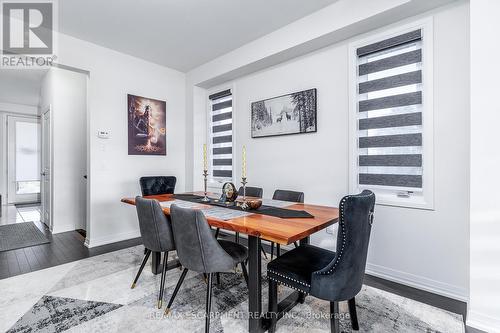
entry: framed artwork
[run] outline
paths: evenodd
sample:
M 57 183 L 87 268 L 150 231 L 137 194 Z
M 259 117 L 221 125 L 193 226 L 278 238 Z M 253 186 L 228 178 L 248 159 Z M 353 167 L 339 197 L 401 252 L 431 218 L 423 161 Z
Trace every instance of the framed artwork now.
M 316 89 L 310 89 L 251 103 L 251 130 L 252 138 L 307 133 L 317 132 L 317 93 Z
M 128 108 L 128 155 L 166 155 L 166 102 L 164 101 L 127 94 Z

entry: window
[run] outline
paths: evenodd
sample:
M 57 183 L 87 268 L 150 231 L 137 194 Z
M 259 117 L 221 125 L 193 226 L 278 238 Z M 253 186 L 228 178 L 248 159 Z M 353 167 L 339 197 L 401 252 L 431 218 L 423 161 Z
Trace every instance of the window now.
M 232 127 L 232 97 L 231 90 L 225 90 L 209 96 L 210 104 L 209 119 L 209 138 L 211 155 L 209 168 L 212 180 L 221 182 L 227 180 L 231 180 L 233 175 L 232 172 L 233 168 L 232 159 L 233 134 Z
M 384 35 L 366 42 L 360 43 L 352 47 L 354 82 L 351 107 L 352 122 L 351 177 L 351 189 L 355 192 L 369 188 L 377 194 L 379 203 L 383 204 L 432 209 L 432 101 L 432 71 L 430 51 L 432 40 L 431 28 L 413 27 L 409 30 Z

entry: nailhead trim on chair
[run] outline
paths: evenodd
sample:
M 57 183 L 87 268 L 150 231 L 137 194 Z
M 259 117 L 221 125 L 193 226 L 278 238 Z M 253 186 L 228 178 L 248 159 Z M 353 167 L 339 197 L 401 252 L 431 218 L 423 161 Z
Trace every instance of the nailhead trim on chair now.
M 267 271 L 276 275 L 292 281 L 299 284 L 303 285 L 307 287 L 310 287 L 310 285 L 294 279 L 279 273 L 275 272 L 271 270 L 269 270 Z
M 307 295 L 308 295 L 308 292 L 305 291 L 301 289 L 299 289 L 288 284 L 276 279 L 269 276 L 268 275 L 268 279 L 272 280 L 273 281 L 277 282 L 286 286 L 290 288 L 303 293 Z

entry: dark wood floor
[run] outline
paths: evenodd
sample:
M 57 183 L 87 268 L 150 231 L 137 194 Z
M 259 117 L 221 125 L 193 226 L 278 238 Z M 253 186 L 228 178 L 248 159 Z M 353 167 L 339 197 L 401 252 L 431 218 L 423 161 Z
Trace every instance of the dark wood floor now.
M 75 231 L 51 235 L 47 228 L 41 223 L 36 223 L 39 228 L 51 239 L 51 243 L 30 247 L 8 251 L 0 252 L 0 279 L 6 278 L 42 269 L 126 248 L 138 245 L 142 243 L 140 238 L 119 242 L 90 249 L 84 246 L 84 239 L 79 233 Z M 373 276 L 369 275 L 365 275 L 364 284 L 405 297 L 427 304 L 462 315 L 465 322 L 466 314 L 466 303 L 418 289 L 410 287 Z M 481 333 L 482 331 L 466 327 L 466 333 Z M 263 242 L 263 246 L 266 252 L 270 253 L 270 247 L 267 242 Z M 220 237 L 231 239 L 235 237 L 221 233 Z M 241 243 L 246 245 L 246 238 L 240 237 Z
M 74 231 L 52 235 L 46 226 L 39 222 L 34 222 L 44 233 L 51 241 L 50 243 L 8 251 L 0 252 L 0 279 L 6 278 L 58 265 L 125 248 L 141 244 L 141 239 L 139 238 L 97 247 L 90 249 L 84 246 L 84 239 L 78 232 Z

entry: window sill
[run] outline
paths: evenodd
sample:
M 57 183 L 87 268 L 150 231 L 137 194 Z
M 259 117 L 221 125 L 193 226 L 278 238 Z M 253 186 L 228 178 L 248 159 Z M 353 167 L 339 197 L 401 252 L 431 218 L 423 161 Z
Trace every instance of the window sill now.
M 399 197 L 395 194 L 381 194 L 374 191 L 376 198 L 376 205 L 404 208 L 427 210 L 434 211 L 434 203 L 429 200 L 425 200 L 423 196 L 414 196 L 407 198 L 403 198 Z

